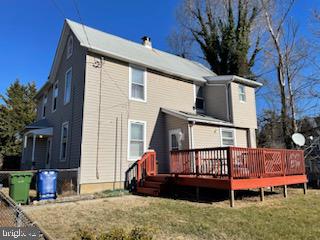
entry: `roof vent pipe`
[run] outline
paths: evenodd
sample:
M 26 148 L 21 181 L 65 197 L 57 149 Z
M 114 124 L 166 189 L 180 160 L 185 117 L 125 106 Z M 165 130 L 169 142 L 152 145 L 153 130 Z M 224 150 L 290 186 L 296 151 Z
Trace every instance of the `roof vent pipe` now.
M 150 49 L 152 49 L 152 45 L 151 38 L 147 36 L 144 36 L 140 39 L 142 39 L 142 44 L 146 47 Z

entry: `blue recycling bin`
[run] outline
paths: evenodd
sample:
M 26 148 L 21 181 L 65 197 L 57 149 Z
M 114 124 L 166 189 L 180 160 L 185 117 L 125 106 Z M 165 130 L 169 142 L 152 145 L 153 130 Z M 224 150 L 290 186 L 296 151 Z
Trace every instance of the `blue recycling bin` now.
M 37 192 L 38 200 L 56 199 L 57 195 L 57 176 L 58 172 L 55 170 L 39 170 L 37 176 Z

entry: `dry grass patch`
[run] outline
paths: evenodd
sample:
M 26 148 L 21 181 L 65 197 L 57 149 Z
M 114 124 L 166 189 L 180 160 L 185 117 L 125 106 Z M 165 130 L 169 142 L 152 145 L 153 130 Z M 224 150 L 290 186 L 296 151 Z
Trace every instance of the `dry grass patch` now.
M 75 236 L 78 229 L 90 229 L 97 232 L 104 232 L 115 227 L 129 230 L 137 226 L 145 227 L 151 230 L 155 239 L 236 239 L 240 240 L 267 239 L 317 239 L 320 234 L 320 193 L 316 190 L 310 190 L 307 195 L 303 195 L 301 189 L 289 189 L 289 199 L 284 199 L 281 193 L 266 197 L 266 201 L 262 203 L 258 201 L 259 197 L 245 198 L 236 202 L 236 208 L 230 209 L 228 200 L 212 204 L 187 202 L 188 201 L 136 196 L 127 196 L 85 201 L 26 207 L 26 211 L 35 219 L 53 236 L 58 239 L 70 239 Z

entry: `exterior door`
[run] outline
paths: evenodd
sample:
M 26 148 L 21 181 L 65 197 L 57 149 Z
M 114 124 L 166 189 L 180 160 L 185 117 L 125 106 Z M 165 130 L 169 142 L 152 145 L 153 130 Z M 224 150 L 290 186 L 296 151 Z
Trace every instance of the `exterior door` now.
M 51 168 L 50 167 L 52 147 L 52 140 L 53 139 L 49 138 L 47 140 L 46 156 L 46 164 L 45 164 L 47 169 Z

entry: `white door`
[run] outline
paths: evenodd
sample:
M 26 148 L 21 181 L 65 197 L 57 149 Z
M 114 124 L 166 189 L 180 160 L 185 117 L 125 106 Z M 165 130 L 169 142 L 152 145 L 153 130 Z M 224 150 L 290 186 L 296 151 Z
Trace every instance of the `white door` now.
M 174 130 L 169 130 L 169 151 L 174 150 L 181 150 L 182 146 L 182 138 L 183 138 L 181 129 L 172 129 Z
M 47 140 L 46 156 L 46 168 L 48 169 L 50 168 L 51 156 L 52 144 L 52 140 L 53 139 L 49 138 Z

